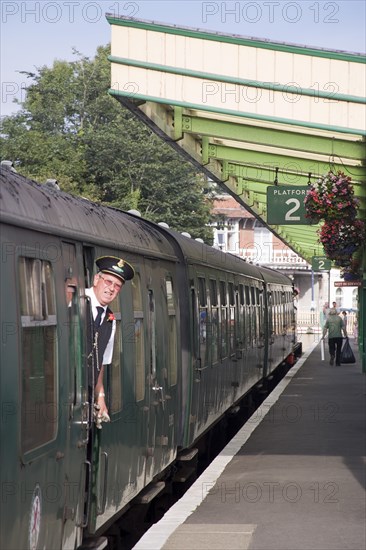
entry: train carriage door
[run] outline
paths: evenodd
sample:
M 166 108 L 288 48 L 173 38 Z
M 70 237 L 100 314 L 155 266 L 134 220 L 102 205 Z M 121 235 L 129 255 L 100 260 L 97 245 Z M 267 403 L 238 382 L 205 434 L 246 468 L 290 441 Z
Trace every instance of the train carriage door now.
M 264 290 L 262 285 L 259 289 L 259 287 L 255 287 L 256 308 L 257 312 L 257 345 L 259 352 L 259 365 L 261 365 L 263 369 L 266 365 L 265 333 L 264 320 L 264 309 L 263 294 Z M 265 370 L 263 370 L 263 374 L 265 374 Z
M 271 288 L 267 286 L 267 299 L 268 321 L 267 333 L 268 343 L 268 349 L 267 370 L 268 370 L 267 374 L 271 372 L 274 366 L 274 354 L 275 332 L 275 303 L 274 305 L 275 297 L 275 292 Z
M 201 434 L 208 422 L 210 413 L 213 412 L 216 401 L 215 393 L 218 386 L 209 382 L 212 375 L 210 367 L 217 368 L 220 358 L 220 343 L 219 339 L 220 329 L 219 293 L 217 280 L 213 278 L 208 278 L 203 271 L 196 272 L 193 268 L 190 274 L 191 296 L 191 322 L 192 332 L 191 336 L 193 345 L 192 350 L 191 405 L 191 413 L 189 419 L 189 443 Z
M 68 485 L 73 489 L 65 492 L 64 519 L 62 539 L 62 548 L 70 548 L 78 546 L 81 542 L 82 530 L 86 523 L 87 505 L 84 509 L 84 489 L 87 475 L 89 475 L 89 464 L 86 460 L 86 449 L 88 441 L 90 424 L 89 405 L 88 401 L 86 368 L 84 359 L 85 355 L 85 339 L 79 297 L 84 291 L 76 259 L 76 248 L 74 244 L 62 242 L 62 260 L 64 268 L 65 294 L 64 307 L 66 311 L 65 332 L 65 342 L 67 343 L 62 352 L 64 356 L 68 382 L 67 395 L 67 408 L 68 428 L 65 455 Z
M 175 322 L 175 310 L 173 306 L 174 297 L 172 280 L 168 272 L 161 263 L 146 261 L 146 268 L 152 275 L 148 284 L 148 352 L 150 396 L 149 446 L 151 455 L 151 469 L 150 474 L 154 475 L 167 466 L 174 457 L 175 440 L 174 425 L 178 420 L 175 416 L 176 399 L 177 337 Z M 176 366 L 169 364 L 170 358 Z
M 244 318 L 245 320 L 244 311 L 244 306 L 245 302 L 244 295 L 244 286 L 241 282 L 238 286 L 238 289 L 236 293 L 236 301 L 237 323 L 236 345 L 237 353 L 237 359 L 242 359 L 245 346 L 245 333 Z

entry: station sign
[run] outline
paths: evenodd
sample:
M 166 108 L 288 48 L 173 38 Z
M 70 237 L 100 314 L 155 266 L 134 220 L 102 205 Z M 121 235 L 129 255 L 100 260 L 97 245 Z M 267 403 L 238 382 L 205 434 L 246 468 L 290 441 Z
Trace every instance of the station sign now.
M 325 256 L 313 256 L 312 259 L 311 266 L 312 264 L 312 269 L 314 272 L 325 271 L 329 271 L 331 268 L 331 260 L 330 260 Z
M 357 280 L 353 281 L 335 281 L 334 284 L 335 287 L 360 287 L 362 283 L 361 284 L 361 280 Z
M 267 223 L 274 225 L 309 225 L 312 221 L 306 217 L 306 212 L 304 202 L 305 197 L 309 188 L 306 186 L 293 186 L 277 185 L 267 187 Z

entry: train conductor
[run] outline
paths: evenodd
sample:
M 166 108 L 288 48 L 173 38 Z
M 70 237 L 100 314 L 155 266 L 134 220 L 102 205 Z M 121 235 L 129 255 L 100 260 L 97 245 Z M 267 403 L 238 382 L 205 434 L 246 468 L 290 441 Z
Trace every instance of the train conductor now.
M 93 320 L 93 326 L 89 327 L 88 334 L 88 347 L 90 351 L 89 357 L 92 358 L 91 365 L 95 382 L 94 389 L 94 415 L 97 428 L 101 428 L 101 422 L 110 420 L 105 400 L 105 395 L 103 379 L 105 365 L 109 365 L 112 361 L 114 341 L 116 329 L 116 321 L 113 313 L 108 306 L 117 296 L 125 282 L 133 278 L 134 270 L 132 266 L 121 258 L 113 256 L 103 256 L 96 260 L 98 271 L 94 278 L 92 287 L 85 290 L 86 295 L 90 298 L 90 303 Z

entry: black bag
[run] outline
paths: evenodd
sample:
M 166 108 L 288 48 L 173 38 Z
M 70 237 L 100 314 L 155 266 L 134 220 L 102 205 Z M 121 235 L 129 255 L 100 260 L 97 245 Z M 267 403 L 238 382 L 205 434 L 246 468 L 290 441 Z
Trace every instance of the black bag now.
M 350 345 L 348 337 L 347 337 L 341 351 L 341 355 L 340 359 L 341 363 L 347 364 L 351 364 L 356 362 L 356 360 Z

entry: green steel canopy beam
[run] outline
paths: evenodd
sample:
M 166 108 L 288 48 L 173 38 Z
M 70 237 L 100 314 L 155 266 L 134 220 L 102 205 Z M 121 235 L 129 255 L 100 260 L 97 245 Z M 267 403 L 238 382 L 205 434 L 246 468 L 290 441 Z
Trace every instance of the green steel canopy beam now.
M 353 140 L 336 137 L 330 131 L 328 136 L 322 136 L 296 131 L 244 124 L 231 122 L 184 114 L 182 107 L 174 107 L 174 121 L 175 139 L 181 139 L 184 133 L 188 133 L 233 140 L 254 144 L 277 147 L 294 151 L 306 152 L 356 160 L 360 159 L 365 152 L 365 142 L 361 136 L 356 136 Z
M 277 166 L 284 172 L 291 170 L 292 172 L 297 171 L 304 173 L 323 174 L 329 171 L 330 167 L 330 163 L 321 161 L 317 159 L 310 159 L 297 156 L 293 156 L 248 150 L 216 144 L 209 143 L 208 138 L 202 137 L 202 160 L 204 164 L 208 163 L 210 158 L 218 159 L 250 166 L 260 166 L 264 169 L 273 171 Z M 332 163 L 333 171 L 342 171 L 354 178 L 361 179 L 365 172 L 365 168 L 361 166 L 353 166 L 349 167 L 343 164 Z
M 266 166 L 251 166 L 233 163 L 225 160 L 226 161 L 222 161 L 222 176 L 225 181 L 230 175 L 244 181 L 254 181 L 266 185 L 274 185 L 274 180 L 275 172 L 274 168 Z M 278 179 L 280 184 L 289 185 L 307 185 L 316 181 L 320 177 L 310 173 L 304 173 L 285 171 L 278 169 Z M 361 189 L 363 183 L 351 179 L 356 192 Z

